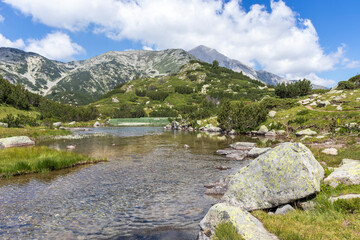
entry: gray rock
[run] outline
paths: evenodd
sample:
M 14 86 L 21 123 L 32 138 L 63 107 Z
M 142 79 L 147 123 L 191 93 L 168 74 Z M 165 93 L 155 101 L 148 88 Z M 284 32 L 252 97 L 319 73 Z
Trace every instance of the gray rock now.
M 4 149 L 5 147 L 1 142 L 0 145 L 0 149 Z
M 9 124 L 5 123 L 0 122 L 0 127 L 7 128 L 9 126 L 7 125 Z
M 324 181 L 327 185 L 328 184 L 334 188 L 340 184 L 349 185 L 356 185 L 360 184 L 360 160 L 343 159 L 340 167 L 334 170 Z
M 232 206 L 226 203 L 218 203 L 212 207 L 201 221 L 200 224 L 201 232 L 199 235 L 200 238 L 201 234 L 203 238 L 199 239 L 210 239 L 214 232 L 217 225 L 222 222 L 227 221 L 231 222 L 235 227 L 237 231 L 244 239 L 249 240 L 269 240 L 278 239 L 276 236 L 270 233 L 266 230 L 261 222 L 249 213 L 245 211 L 238 207 Z
M 297 136 L 303 136 L 305 135 L 310 136 L 315 135 L 318 133 L 310 129 L 304 129 L 306 130 L 299 131 L 295 133 Z
M 360 194 L 346 194 L 348 195 L 344 195 L 337 197 L 330 197 L 329 201 L 330 200 L 333 203 L 338 200 L 348 200 L 353 199 L 360 198 Z
M 14 147 L 29 146 L 35 145 L 35 142 L 30 139 L 29 137 L 25 136 L 16 136 L 18 137 L 1 138 L 0 140 L 0 144 L 2 144 L 4 148 Z
M 262 154 L 263 154 L 270 150 L 272 148 L 254 148 L 250 150 L 247 154 L 248 157 L 255 158 L 261 155 Z
M 227 166 L 216 166 L 216 169 L 221 170 L 228 170 L 232 168 L 228 166 Z
M 60 122 L 56 122 L 52 124 L 54 125 L 52 126 L 57 127 L 59 127 L 63 124 Z
M 119 100 L 116 98 L 112 98 L 112 102 L 115 103 L 119 103 Z
M 204 194 L 209 195 L 224 195 L 227 189 L 225 186 L 215 186 L 217 187 L 206 189 L 204 193 Z
M 256 143 L 248 142 L 238 142 L 231 144 L 230 147 L 237 150 L 249 150 L 255 147 Z
M 327 99 L 326 101 L 319 101 L 317 105 L 317 107 L 327 107 L 325 106 L 330 105 L 330 103 Z
M 74 121 L 70 122 L 69 121 L 68 125 L 73 125 L 77 123 Z
M 336 148 L 327 148 L 323 150 L 322 153 L 329 155 L 333 155 L 334 156 L 338 155 L 338 152 Z
M 97 121 L 96 121 L 93 126 L 96 127 L 100 127 L 101 126 L 99 122 Z
M 312 201 L 306 201 L 304 202 L 299 202 L 298 201 L 297 206 L 300 208 L 305 211 L 309 211 L 314 210 L 315 206 L 314 202 Z
M 189 149 L 190 147 L 190 146 L 186 144 L 183 146 L 185 149 Z
M 241 168 L 231 179 L 228 187 L 228 191 L 224 194 L 223 200 L 229 203 L 242 208 L 247 211 L 259 209 L 266 209 L 275 207 L 301 199 L 320 191 L 320 182 L 323 178 L 324 174 L 324 170 L 308 148 L 300 143 L 284 143 L 261 155 L 245 167 Z
M 235 130 L 232 130 L 228 132 L 228 135 L 236 135 L 237 134 Z
M 240 161 L 245 159 L 247 155 L 245 152 L 241 151 L 239 151 L 229 154 L 226 155 L 226 158 L 229 158 L 233 160 L 237 160 Z
M 276 136 L 276 133 L 274 129 L 272 129 L 272 130 L 266 133 L 265 134 L 266 137 L 272 137 Z
M 268 116 L 272 118 L 275 117 L 276 113 L 276 111 L 270 111 L 268 114 Z
M 285 205 L 280 207 L 279 206 L 275 212 L 275 214 L 278 214 L 283 215 L 291 211 L 294 211 L 295 210 L 291 205 L 287 204 Z
M 263 124 L 257 132 L 257 134 L 262 135 L 264 135 L 269 131 L 268 128 L 264 125 Z
M 216 154 L 221 155 L 226 155 L 234 153 L 235 153 L 239 150 L 231 149 L 225 149 L 221 150 L 217 150 L 216 153 Z
M 179 130 L 180 128 L 180 126 L 178 122 L 177 121 L 173 121 L 171 124 L 171 129 L 175 130 Z

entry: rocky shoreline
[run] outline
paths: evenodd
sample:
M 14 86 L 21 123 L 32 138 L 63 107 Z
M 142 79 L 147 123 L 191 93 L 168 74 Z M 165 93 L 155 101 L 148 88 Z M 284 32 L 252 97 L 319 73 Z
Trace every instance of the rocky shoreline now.
M 275 235 L 268 232 L 260 221 L 250 214 L 255 210 L 266 210 L 270 214 L 284 214 L 297 208 L 306 211 L 314 209 L 314 204 L 311 200 L 320 190 L 320 184 L 323 179 L 325 184 L 335 187 L 339 184 L 352 185 L 360 184 L 360 160 L 343 159 L 341 166 L 324 179 L 324 169 L 306 146 L 301 143 L 283 143 L 273 148 L 256 148 L 254 143 L 238 142 L 230 145 L 229 149 L 217 150 L 217 154 L 228 156 L 241 156 L 239 160 L 254 158 L 248 165 L 238 170 L 236 174 L 227 177 L 216 183 L 207 184 L 205 194 L 223 196 L 220 202 L 211 207 L 200 223 L 199 240 L 210 240 L 215 231 L 217 225 L 223 222 L 231 222 L 235 227 L 238 233 L 245 239 L 255 240 L 260 239 L 278 239 Z M 342 199 L 360 198 L 360 194 L 352 194 L 330 199 L 331 202 Z

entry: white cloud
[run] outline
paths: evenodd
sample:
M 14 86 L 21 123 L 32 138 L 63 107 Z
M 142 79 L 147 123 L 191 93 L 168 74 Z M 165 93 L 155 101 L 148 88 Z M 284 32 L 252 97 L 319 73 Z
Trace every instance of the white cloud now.
M 35 52 L 46 57 L 50 59 L 63 60 L 72 60 L 74 55 L 80 54 L 86 52 L 81 46 L 77 44 L 72 42 L 70 38 L 67 34 L 60 32 L 55 32 L 47 35 L 45 38 L 37 40 L 38 39 L 27 39 L 28 44 L 25 48 L 26 52 L 27 51 Z
M 4 22 L 5 18 L 1 15 L 0 16 L 0 22 Z
M 14 41 L 12 41 L 8 39 L 1 34 L 0 35 L 0 47 L 4 47 L 19 48 L 23 48 L 25 45 L 23 40 L 22 39 L 18 39 Z
M 153 48 L 148 46 L 143 46 L 142 49 L 144 50 L 148 50 L 153 51 Z
M 296 75 L 288 74 L 286 75 L 287 79 L 292 80 L 300 80 L 305 78 L 305 79 L 309 80 L 314 84 L 323 86 L 328 87 L 334 86 L 336 83 L 337 82 L 331 79 L 325 79 L 318 76 L 318 75 L 314 73 L 310 73 L 306 75 Z
M 214 48 L 226 55 L 253 66 L 258 63 L 266 70 L 282 75 L 289 74 L 303 76 L 315 72 L 320 72 L 333 69 L 340 62 L 344 54 L 342 45 L 332 53 L 325 53 L 319 43 L 319 37 L 310 19 L 300 19 L 299 14 L 293 11 L 281 0 L 277 1 L 271 0 L 271 10 L 266 9 L 263 5 L 254 4 L 247 12 L 241 5 L 241 0 L 232 0 L 227 3 L 216 0 L 74 0 L 2 0 L 27 15 L 32 16 L 34 20 L 53 27 L 66 29 L 71 31 L 90 30 L 97 34 L 103 34 L 113 39 L 127 39 L 141 42 L 145 46 L 152 46 L 156 49 L 175 48 L 182 48 L 188 50 L 200 44 Z

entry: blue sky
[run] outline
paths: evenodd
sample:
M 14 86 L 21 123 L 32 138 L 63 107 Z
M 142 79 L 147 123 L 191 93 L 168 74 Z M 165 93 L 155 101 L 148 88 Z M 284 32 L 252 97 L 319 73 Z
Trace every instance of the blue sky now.
M 214 48 L 232 58 L 237 59 L 255 68 L 269 71 L 291 79 L 307 78 L 318 84 L 332 86 L 338 82 L 360 73 L 360 46 L 359 42 L 360 30 L 360 1 L 356 0 L 339 1 L 335 0 L 245 0 L 239 1 L 235 0 L 222 2 L 214 0 L 139 0 L 135 1 L 109 0 L 0 0 L 0 46 L 13 47 L 35 52 L 52 59 L 63 61 L 86 59 L 108 51 L 121 51 L 133 49 L 150 49 L 159 50 L 169 48 L 181 48 L 188 50 L 201 44 Z

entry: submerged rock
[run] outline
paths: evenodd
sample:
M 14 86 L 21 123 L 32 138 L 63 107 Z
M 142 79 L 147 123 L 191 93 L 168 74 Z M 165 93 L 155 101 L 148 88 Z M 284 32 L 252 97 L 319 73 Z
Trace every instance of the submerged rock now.
M 222 199 L 229 203 L 242 208 L 247 211 L 259 209 L 266 209 L 275 207 L 301 199 L 320 191 L 320 182 L 323 178 L 324 174 L 324 170 L 308 148 L 300 143 L 284 143 L 261 155 L 245 167 L 241 168 L 231 179 L 227 191 Z
M 25 136 L 16 136 L 18 137 L 1 138 L 0 141 L 0 145 L 1 145 L 5 148 L 13 147 L 30 146 L 35 145 L 35 142 L 30 139 L 29 137 Z
M 238 142 L 231 144 L 230 147 L 236 150 L 249 150 L 255 147 L 256 143 L 248 142 Z
M 327 177 L 324 181 L 327 185 L 328 184 L 334 188 L 340 184 L 349 185 L 355 185 L 360 184 L 360 160 L 343 159 L 340 167 L 338 168 Z
M 262 135 L 264 135 L 269 131 L 268 128 L 264 125 L 263 124 L 257 132 L 257 134 Z
M 276 236 L 270 233 L 266 230 L 261 222 L 249 213 L 245 211 L 238 207 L 232 206 L 226 203 L 219 203 L 210 208 L 210 209 L 200 223 L 201 232 L 199 234 L 199 239 L 204 240 L 210 240 L 212 235 L 215 233 L 215 229 L 218 224 L 225 221 L 228 221 L 234 225 L 237 231 L 244 239 L 249 240 L 263 240 L 278 239 Z
M 221 155 L 226 155 L 234 153 L 239 150 L 231 149 L 221 149 L 223 150 L 218 150 L 217 149 L 216 154 Z
M 244 151 L 236 151 L 236 152 L 229 154 L 226 155 L 226 158 L 229 158 L 233 160 L 237 160 L 240 161 L 245 159 L 247 155 Z

